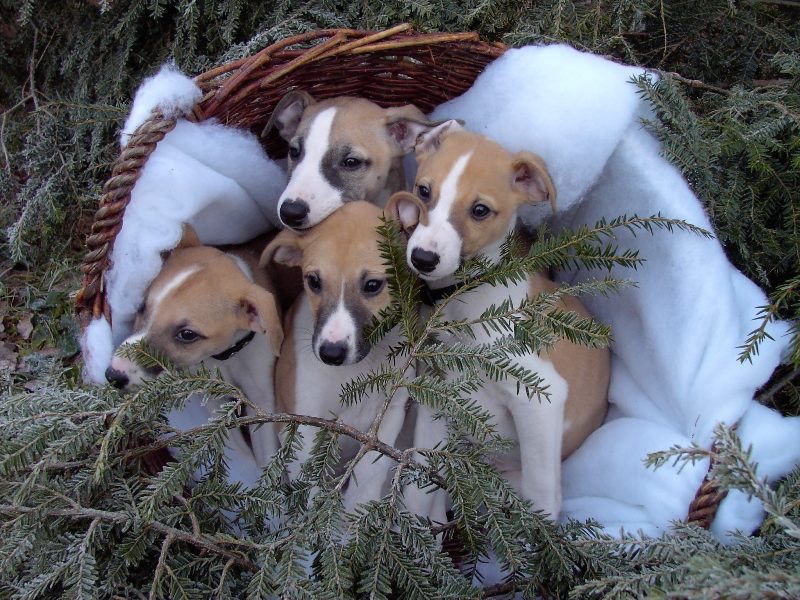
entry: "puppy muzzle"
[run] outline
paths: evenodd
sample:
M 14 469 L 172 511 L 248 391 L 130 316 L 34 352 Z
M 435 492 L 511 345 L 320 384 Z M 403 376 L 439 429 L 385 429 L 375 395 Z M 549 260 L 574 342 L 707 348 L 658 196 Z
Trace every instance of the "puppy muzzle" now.
M 279 215 L 280 219 L 285 226 L 294 229 L 303 229 L 308 227 L 308 217 L 310 210 L 308 203 L 298 197 L 294 199 L 288 199 L 281 204 L 279 211 Z

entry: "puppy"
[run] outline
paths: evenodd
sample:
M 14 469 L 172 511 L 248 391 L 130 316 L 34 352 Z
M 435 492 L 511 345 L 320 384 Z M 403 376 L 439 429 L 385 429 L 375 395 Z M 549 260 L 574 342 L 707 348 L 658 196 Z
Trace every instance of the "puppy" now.
M 384 400 L 383 394 L 371 394 L 352 406 L 342 406 L 339 397 L 341 386 L 388 361 L 388 349 L 398 341 L 398 334 L 392 331 L 373 346 L 364 338 L 364 328 L 371 319 L 390 304 L 386 267 L 379 252 L 377 227 L 382 210 L 364 201 L 354 201 L 343 206 L 309 231 L 301 235 L 289 230 L 282 231 L 264 250 L 261 263 L 273 262 L 301 267 L 306 288 L 287 314 L 285 321 L 286 335 L 276 370 L 276 394 L 279 411 L 328 418 L 334 416 L 344 423 L 367 432 Z M 379 498 L 392 460 L 369 452 L 357 465 L 344 495 L 345 506 L 350 511 L 359 503 Z M 379 439 L 394 446 L 404 422 L 407 395 L 398 393 L 390 403 L 378 431 Z M 309 458 L 316 428 L 301 425 L 304 440 L 297 459 L 289 468 L 290 477 L 296 477 L 302 463 Z M 343 462 L 354 456 L 358 450 L 358 443 L 344 435 L 340 439 Z
M 449 121 L 421 135 L 416 151 L 419 166 L 414 193 L 402 192 L 395 194 L 386 208 L 408 235 L 406 259 L 410 267 L 427 283 L 433 297 L 454 283 L 453 274 L 463 261 L 480 253 L 492 260 L 499 260 L 502 243 L 514 229 L 518 207 L 526 203 L 555 202 L 556 192 L 541 157 L 524 151 L 512 155 L 497 144 L 477 134 L 466 132 L 456 121 Z M 606 412 L 609 375 L 609 350 L 589 348 L 561 340 L 547 353 L 514 358 L 520 365 L 544 378 L 550 399 L 532 400 L 517 392 L 515 381 L 488 381 L 473 398 L 496 417 L 499 434 L 518 440 L 518 452 L 497 462 L 512 484 L 538 508 L 557 518 L 561 504 L 560 464 L 602 421 Z M 476 319 L 491 305 L 497 306 L 510 298 L 516 306 L 527 297 L 555 290 L 557 286 L 542 274 L 532 274 L 526 281 L 500 286 L 483 285 L 464 294 L 459 301 L 447 304 L 446 320 Z M 434 425 L 424 415 L 419 417 L 415 446 L 433 445 L 442 432 L 431 434 Z M 575 297 L 564 298 L 561 307 L 587 317 L 588 313 Z M 474 343 L 490 343 L 496 335 L 476 326 Z
M 267 412 L 275 412 L 273 370 L 283 337 L 281 322 L 271 284 L 258 266 L 258 255 L 243 249 L 236 253 L 201 245 L 194 231 L 186 226 L 181 244 L 165 258 L 162 269 L 149 286 L 134 323 L 134 332 L 122 345 L 142 340 L 164 354 L 179 367 L 190 368 L 200 364 L 220 370 L 224 379 L 237 386 L 251 402 Z M 277 437 L 272 426 L 249 430 L 252 452 L 248 447 L 240 430 L 230 431 L 230 443 L 241 452 L 254 455 L 257 465 L 263 466 L 277 450 Z M 107 380 L 121 389 L 158 375 L 158 369 L 145 369 L 122 356 L 118 348 L 106 373 Z M 208 400 L 208 412 L 221 405 L 222 399 Z
M 282 98 L 275 109 L 263 133 L 274 127 L 289 144 L 288 163 L 289 181 L 277 204 L 280 220 L 289 228 L 301 230 L 314 226 L 346 202 L 364 200 L 383 207 L 392 193 L 406 188 L 402 158 L 412 150 L 420 127 L 433 126 L 415 106 L 409 105 L 385 109 L 364 98 L 339 97 L 318 102 L 305 91 L 292 91 Z

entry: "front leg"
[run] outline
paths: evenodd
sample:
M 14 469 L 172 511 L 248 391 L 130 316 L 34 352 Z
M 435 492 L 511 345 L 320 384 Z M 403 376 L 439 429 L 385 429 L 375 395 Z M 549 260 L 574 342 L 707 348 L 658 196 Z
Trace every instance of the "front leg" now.
M 561 450 L 564 420 L 565 391 L 560 393 L 551 385 L 551 400 L 534 398 L 529 400 L 524 396 L 513 396 L 510 400 L 508 407 L 513 418 L 518 438 L 521 468 L 521 494 L 533 502 L 534 508 L 542 510 L 556 520 L 561 510 L 562 495 L 561 488 Z
M 417 485 L 410 485 L 405 488 L 404 493 L 406 505 L 409 511 L 420 516 L 429 518 L 434 523 L 447 523 L 447 495 L 446 491 L 437 487 L 427 490 L 420 489 Z M 446 441 L 447 437 L 447 422 L 444 416 L 434 420 L 434 411 L 427 406 L 420 404 L 417 411 L 413 445 L 418 448 L 432 448 Z M 427 466 L 427 460 L 422 456 L 419 461 L 423 466 Z

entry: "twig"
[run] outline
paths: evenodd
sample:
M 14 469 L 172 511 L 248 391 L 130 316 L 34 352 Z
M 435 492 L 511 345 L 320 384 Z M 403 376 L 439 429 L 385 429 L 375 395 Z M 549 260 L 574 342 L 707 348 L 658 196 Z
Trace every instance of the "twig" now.
M 516 591 L 519 585 L 513 582 L 508 582 L 494 585 L 484 589 L 482 592 L 482 598 L 488 598 L 501 595 L 510 593 Z
M 796 0 L 751 0 L 750 3 L 754 4 L 758 3 L 763 4 L 771 4 L 790 7 L 800 9 L 800 3 Z
M 694 89 L 702 89 L 728 96 L 732 95 L 732 91 L 728 89 L 706 83 L 700 80 L 687 78 L 675 72 L 663 71 L 663 73 L 680 82 Z M 760 103 L 775 108 L 785 116 L 796 120 L 800 120 L 800 114 L 796 113 L 781 103 L 771 100 L 760 100 Z
M 691 79 L 683 76 L 675 72 L 665 71 L 664 73 L 674 79 L 694 89 L 703 89 L 716 92 L 717 93 L 725 95 L 731 95 L 732 91 L 728 89 L 712 85 L 696 79 Z
M 223 585 L 227 575 L 230 569 L 235 563 L 233 559 L 229 559 L 223 568 L 220 578 L 219 583 L 215 591 L 216 597 L 221 599 L 223 596 Z
M 161 548 L 157 565 L 153 577 L 150 594 L 149 596 L 150 600 L 155 600 L 157 597 L 161 576 L 165 569 L 166 565 L 166 559 L 167 553 L 174 539 L 172 535 L 167 535 L 164 539 Z
M 191 508 L 187 499 L 183 496 L 179 494 L 175 494 L 174 498 L 185 507 L 190 520 L 192 525 L 192 530 L 195 536 L 200 537 L 202 534 L 200 526 L 199 521 Z
M 260 415 L 248 416 L 235 419 L 228 427 L 232 428 L 269 423 L 295 423 L 301 425 L 309 425 L 348 436 L 363 444 L 370 443 L 370 437 L 365 433 L 340 421 L 325 419 L 317 417 L 287 413 L 265 413 Z M 150 444 L 122 452 L 114 456 L 118 458 L 133 458 L 174 445 L 176 440 L 188 437 L 194 437 L 212 425 L 202 425 L 178 432 L 168 438 L 164 438 Z M 403 452 L 379 440 L 375 440 L 373 449 L 378 451 L 390 457 L 399 462 L 403 457 Z
M 34 75 L 36 64 L 36 49 L 38 37 L 38 29 L 33 26 L 33 37 L 31 55 L 29 66 L 29 79 L 30 95 L 33 101 L 35 109 L 38 111 L 40 107 L 36 93 Z M 37 133 L 41 134 L 41 129 L 38 119 L 37 122 Z
M 3 153 L 5 161 L 5 167 L 8 172 L 11 173 L 11 164 L 10 157 L 5 142 L 5 129 L 8 115 L 19 107 L 24 106 L 25 103 L 33 97 L 29 94 L 24 96 L 22 100 L 21 100 L 11 107 L 2 112 L 2 119 L 0 122 L 0 147 Z
M 64 517 L 77 520 L 90 519 L 99 519 L 103 521 L 126 526 L 131 520 L 131 515 L 125 513 L 105 511 L 83 507 L 76 509 L 49 509 L 44 511 L 39 508 L 14 505 L 2 504 L 0 508 L 0 513 L 13 515 L 32 514 L 45 518 L 54 517 Z M 157 521 L 144 524 L 153 530 L 200 549 L 223 556 L 234 561 L 237 565 L 251 572 L 256 572 L 258 569 L 254 563 L 241 554 L 225 549 L 204 535 L 197 536 Z
M 796 377 L 800 376 L 800 366 L 795 366 L 793 369 L 783 376 L 778 379 L 775 383 L 760 394 L 755 397 L 757 401 L 763 404 L 771 403 L 774 396 Z

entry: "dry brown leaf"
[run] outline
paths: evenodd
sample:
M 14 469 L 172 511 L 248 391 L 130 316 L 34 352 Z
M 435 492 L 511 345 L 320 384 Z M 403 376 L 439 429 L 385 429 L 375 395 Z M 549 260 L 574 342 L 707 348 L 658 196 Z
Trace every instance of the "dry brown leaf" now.
M 33 314 L 28 314 L 19 320 L 16 326 L 16 330 L 20 337 L 24 340 L 28 340 L 33 332 L 33 327 L 32 320 Z
M 0 369 L 12 371 L 16 369 L 18 353 L 17 353 L 15 345 L 7 342 L 0 342 Z

